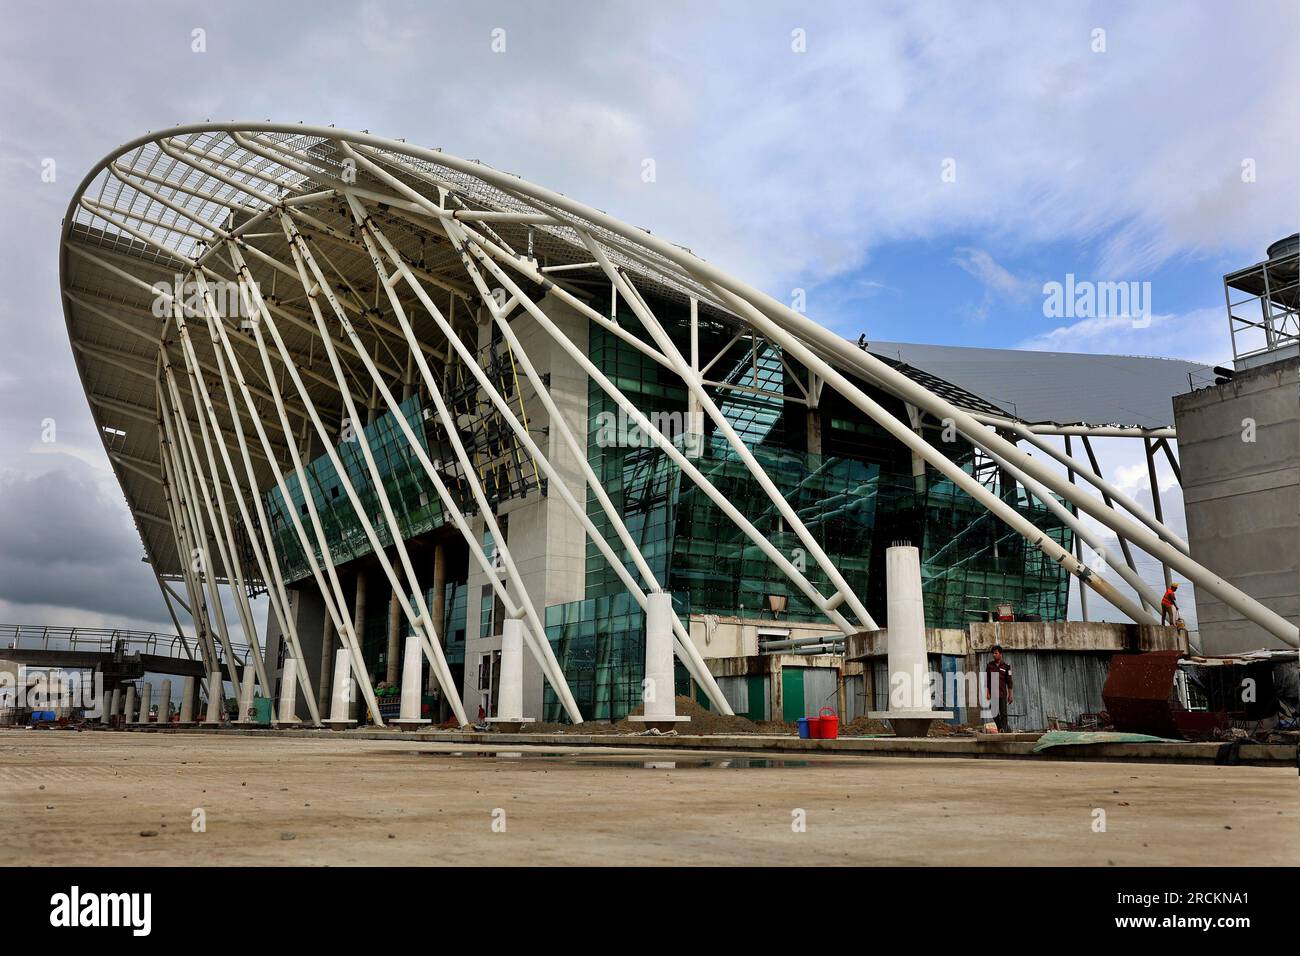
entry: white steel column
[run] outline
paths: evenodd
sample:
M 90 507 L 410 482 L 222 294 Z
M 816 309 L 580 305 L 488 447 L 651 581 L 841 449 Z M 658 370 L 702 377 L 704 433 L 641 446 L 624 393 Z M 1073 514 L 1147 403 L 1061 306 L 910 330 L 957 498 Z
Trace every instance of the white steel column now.
M 479 259 L 507 290 L 518 297 L 530 314 L 639 427 L 709 498 L 809 599 L 821 611 L 846 634 L 856 633 L 859 629 L 845 619 L 836 609 L 843 598 L 842 593 L 827 598 L 758 530 L 640 410 L 589 359 L 522 291 L 517 284 L 485 257 Z
M 286 214 L 282 213 L 280 218 L 328 358 L 337 380 L 347 415 L 354 422 L 354 432 L 395 551 L 406 576 L 406 591 L 402 586 L 336 454 L 328 436 L 310 404 L 304 389 L 300 390 L 333 463 L 338 471 L 341 483 L 368 534 L 373 548 L 393 587 L 393 595 L 428 653 L 443 690 L 462 724 L 467 722 L 459 695 L 433 626 L 424 593 L 404 542 L 402 530 L 395 517 L 369 442 L 343 375 L 317 296 L 323 293 L 341 325 L 351 332 L 351 324 L 306 244 Z M 244 264 L 235 248 L 232 253 L 238 267 Z M 281 345 L 278 331 L 270 324 L 273 337 Z M 414 596 L 418 611 L 412 607 L 408 593 Z M 308 267 L 315 278 L 314 287 L 308 274 Z M 394 417 L 405 417 L 398 409 Z M 390 631 L 395 630 L 390 616 Z
M 360 210 L 354 197 L 348 196 L 355 215 L 362 213 L 363 231 L 376 273 L 385 289 L 434 404 L 480 512 L 494 540 L 503 565 L 519 596 L 519 602 L 533 629 L 531 646 L 572 722 L 581 723 L 582 718 L 545 634 L 545 628 L 528 594 L 503 535 L 458 433 L 458 428 L 445 403 L 436 379 L 429 366 L 403 308 L 382 265 L 378 252 L 370 243 L 370 229 L 374 231 L 380 242 L 385 243 L 386 239 Z M 450 344 L 464 351 L 464 346 L 399 256 L 385 245 L 397 268 L 395 274 L 405 278 L 425 306 L 439 323 Z M 386 385 L 376 377 L 386 401 L 392 400 Z M 467 363 L 471 370 L 481 374 L 476 361 L 470 356 Z M 488 580 L 496 581 L 496 572 L 488 569 Z
M 715 285 L 715 289 L 770 338 L 786 346 L 796 359 L 821 376 L 862 411 L 922 457 L 1054 561 L 1098 592 L 1107 600 L 1136 621 L 1144 620 L 1143 611 L 1102 578 L 1092 574 L 1067 551 L 997 496 L 874 401 L 838 371 L 745 300 Z
M 218 538 L 229 585 L 234 593 L 235 601 L 247 642 L 252 651 L 257 679 L 267 697 L 271 692 L 271 686 L 264 668 L 255 619 L 249 600 L 236 540 L 232 528 L 213 449 L 208 422 L 209 416 L 215 421 L 215 411 L 198 366 L 198 360 L 183 315 L 184 308 L 179 308 L 175 317 L 182 347 L 182 356 L 190 379 L 191 395 L 217 503 L 224 543 Z M 234 478 L 233 469 L 227 468 L 231 490 L 237 501 L 241 499 L 238 483 Z M 217 434 L 224 454 L 225 448 L 218 427 Z
M 234 393 L 227 370 L 226 353 L 215 327 L 220 323 L 204 276 L 196 271 L 193 275 L 202 295 L 209 334 L 216 361 L 216 365 L 236 437 L 238 453 L 243 464 L 257 519 L 256 524 L 261 530 L 261 543 L 257 541 L 241 487 L 230 460 L 227 446 L 213 409 L 214 428 L 217 434 L 241 516 L 254 547 L 254 553 L 274 611 L 294 657 L 299 661 L 304 661 L 296 623 L 280 567 L 268 518 L 263 504 Z M 304 666 L 301 678 L 313 725 L 320 725 L 320 713 L 310 678 Z M 236 374 L 245 390 L 248 410 L 252 412 L 254 408 L 240 371 L 236 368 Z M 273 458 L 269 442 L 264 441 L 268 459 Z M 260 421 L 254 413 L 254 420 L 261 434 Z
M 226 667 L 233 682 L 237 682 L 234 656 L 226 626 L 219 589 L 207 544 L 207 535 L 199 505 L 193 477 L 186 465 L 187 451 L 178 427 L 174 423 L 174 407 L 167 394 L 174 385 L 169 374 L 170 362 L 164 347 L 159 352 L 163 368 L 162 380 L 157 385 L 158 406 L 167 434 L 167 447 L 172 473 L 176 480 L 184 484 L 185 492 L 180 503 L 186 512 L 187 521 L 192 533 L 189 543 L 193 550 L 181 560 L 197 561 L 198 567 L 191 563 L 189 568 L 201 586 L 205 584 L 210 600 L 203 605 L 205 615 L 210 605 L 216 623 L 217 635 L 226 658 Z
M 796 534 L 865 629 L 874 630 L 879 628 L 861 601 L 786 500 L 703 386 L 701 378 L 684 358 L 642 298 L 610 263 L 603 249 L 585 232 L 580 232 L 579 237 L 600 264 L 602 269 L 627 300 L 632 310 L 686 385 L 693 398 L 708 413 L 742 462 L 778 510 L 785 522 Z
M 276 477 L 277 485 L 327 609 L 350 656 L 364 695 L 376 723 L 382 727 L 382 720 L 356 636 L 342 611 L 346 603 L 306 473 L 282 400 L 277 391 L 272 393 L 282 432 L 288 440 L 288 449 L 303 496 L 329 583 L 327 587 L 312 545 L 308 539 L 296 509 L 291 506 L 293 500 L 250 395 L 238 361 L 221 322 L 209 323 L 218 333 L 245 402 L 253 416 L 254 424 Z M 267 379 L 274 381 L 270 358 L 261 333 L 261 326 L 270 316 L 254 281 L 245 264 L 239 273 L 239 289 L 247 310 L 255 316 L 250 322 Z
M 660 583 L 627 529 L 622 517 L 589 462 L 585 453 L 536 369 L 466 250 L 464 235 L 458 226 L 444 221 L 444 229 L 456 249 L 466 256 L 465 266 L 480 293 L 482 300 L 546 411 L 552 426 L 556 428 L 583 473 L 586 485 L 595 495 L 607 518 L 647 586 L 652 592 L 661 590 Z M 556 491 L 632 596 L 644 610 L 647 605 L 647 595 L 631 576 L 620 559 L 530 435 L 526 425 L 517 421 L 504 398 L 481 376 L 480 382 L 516 435 L 553 484 Z M 733 711 L 676 613 L 672 611 L 672 624 L 678 650 L 691 675 L 704 690 L 711 702 L 724 715 L 733 715 Z M 538 307 L 517 286 L 513 300 L 524 304 L 530 313 Z
M 1060 452 L 1048 442 L 1023 426 L 1014 424 L 1010 426 L 1017 436 L 1023 439 L 1075 473 L 1103 492 L 1111 499 L 1121 505 L 1164 541 L 1176 548 L 1185 555 L 1189 554 L 1188 544 L 1164 524 L 1160 516 L 1150 514 L 1129 496 L 1082 463 Z M 1144 439 L 1144 447 L 1149 449 L 1149 439 Z

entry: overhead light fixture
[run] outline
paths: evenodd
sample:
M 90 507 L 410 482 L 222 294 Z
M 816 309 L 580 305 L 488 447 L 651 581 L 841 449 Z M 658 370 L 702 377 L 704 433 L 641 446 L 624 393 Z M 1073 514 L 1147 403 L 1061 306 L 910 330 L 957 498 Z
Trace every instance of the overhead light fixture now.
M 785 612 L 788 602 L 788 597 L 783 594 L 770 594 L 766 597 L 769 609 L 772 613 L 775 616 Z

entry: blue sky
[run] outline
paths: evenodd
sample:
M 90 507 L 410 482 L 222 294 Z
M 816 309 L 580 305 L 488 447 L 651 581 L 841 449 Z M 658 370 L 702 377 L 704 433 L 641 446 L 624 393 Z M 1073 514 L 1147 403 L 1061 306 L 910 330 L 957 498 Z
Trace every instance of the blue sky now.
M 809 316 L 854 338 L 1163 355 L 1219 362 L 1229 357 L 1220 275 L 1262 258 L 1265 246 L 1300 224 L 1300 5 L 1280 0 L 1157 3 L 915 2 L 290 2 L 48 3 L 0 0 L 0 190 L 8 226 L 0 240 L 0 620 L 164 623 L 161 604 L 76 380 L 58 298 L 57 245 L 60 218 L 81 177 L 101 156 L 146 131 L 212 118 L 336 123 L 446 149 L 560 190 L 677 242 L 784 300 L 804 288 Z M 1041 286 L 1071 274 L 1086 280 L 1150 282 L 1154 315 L 1150 327 L 1045 318 Z M 1136 494 L 1141 473 L 1129 450 L 1117 449 L 1113 466 Z M 59 442 L 41 444 L 42 421 L 58 421 Z M 51 580 L 71 582 L 58 594 L 36 585 Z M 40 178 L 47 160 L 58 164 L 54 182 Z M 505 50 L 491 49 L 495 30 L 504 30 Z

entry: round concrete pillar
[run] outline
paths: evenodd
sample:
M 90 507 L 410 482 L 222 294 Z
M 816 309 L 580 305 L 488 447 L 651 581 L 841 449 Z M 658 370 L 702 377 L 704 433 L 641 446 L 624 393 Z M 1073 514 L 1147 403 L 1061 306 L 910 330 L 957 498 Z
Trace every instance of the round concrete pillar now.
M 299 722 L 296 713 L 297 675 L 297 659 L 292 657 L 286 657 L 281 673 L 280 696 L 277 711 L 277 723 L 291 725 Z
M 423 687 L 422 674 L 422 660 L 423 652 L 420 639 L 416 634 L 410 634 L 406 639 L 403 660 L 401 691 L 401 704 L 400 717 L 395 723 L 404 730 L 428 724 L 430 720 L 421 718 L 421 703 Z
M 214 671 L 209 674 L 207 682 L 208 702 L 204 725 L 213 726 L 220 725 L 222 721 L 224 702 L 223 678 L 220 671 Z
M 241 725 L 249 725 L 255 722 L 251 716 L 254 705 L 254 692 L 255 670 L 251 664 L 245 664 L 241 678 L 238 701 L 238 716 L 235 723 Z
M 330 718 L 325 722 L 337 730 L 356 723 L 349 715 L 351 701 L 353 681 L 351 673 L 351 664 L 349 651 L 345 648 L 336 651 L 333 681 Z
M 180 724 L 186 726 L 193 724 L 197 685 L 196 677 L 188 676 L 184 679 L 179 720 Z

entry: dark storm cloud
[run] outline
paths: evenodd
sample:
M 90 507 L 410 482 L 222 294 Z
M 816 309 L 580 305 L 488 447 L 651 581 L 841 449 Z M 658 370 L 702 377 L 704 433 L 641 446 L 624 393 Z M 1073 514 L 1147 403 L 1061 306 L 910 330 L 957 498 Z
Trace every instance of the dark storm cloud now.
M 148 566 L 141 562 L 142 551 L 122 504 L 105 495 L 103 485 L 85 466 L 73 465 L 41 474 L 0 476 L 0 600 L 16 604 L 68 607 L 138 619 L 156 619 L 162 615 L 158 589 Z

